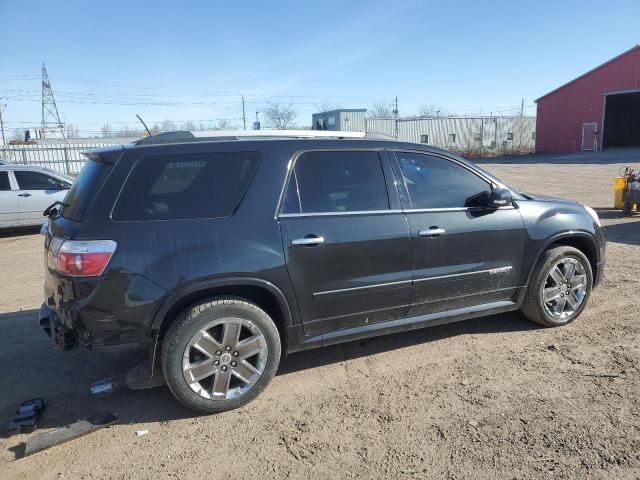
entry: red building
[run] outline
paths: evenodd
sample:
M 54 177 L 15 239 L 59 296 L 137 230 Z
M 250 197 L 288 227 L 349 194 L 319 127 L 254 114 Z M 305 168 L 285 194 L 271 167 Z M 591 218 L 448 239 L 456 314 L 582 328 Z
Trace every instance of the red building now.
M 537 99 L 536 152 L 564 153 L 605 148 L 640 146 L 640 44 L 543 96 Z

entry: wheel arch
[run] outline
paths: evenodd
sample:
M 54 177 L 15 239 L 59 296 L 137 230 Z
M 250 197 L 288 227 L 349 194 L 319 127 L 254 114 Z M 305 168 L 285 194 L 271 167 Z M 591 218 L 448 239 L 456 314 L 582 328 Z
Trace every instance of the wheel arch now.
M 567 231 L 558 233 L 547 239 L 538 250 L 534 259 L 528 271 L 526 284 L 528 285 L 534 270 L 544 252 L 556 246 L 567 246 L 575 248 L 582 252 L 588 259 L 591 267 L 593 278 L 596 279 L 599 259 L 598 258 L 598 248 L 596 240 L 590 233 L 582 231 Z
M 176 316 L 182 311 L 200 300 L 212 297 L 228 296 L 239 297 L 249 301 L 261 308 L 272 318 L 280 334 L 283 354 L 287 352 L 287 328 L 293 324 L 293 319 L 291 309 L 284 293 L 274 284 L 263 279 L 250 277 L 227 277 L 196 282 L 192 284 L 182 287 L 171 295 L 155 315 L 152 325 L 151 330 L 162 337 Z

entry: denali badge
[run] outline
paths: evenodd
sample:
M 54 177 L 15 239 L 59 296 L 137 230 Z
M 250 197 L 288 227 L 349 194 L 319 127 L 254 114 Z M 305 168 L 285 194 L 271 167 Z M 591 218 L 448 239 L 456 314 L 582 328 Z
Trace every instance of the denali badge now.
M 507 273 L 511 271 L 513 267 L 511 266 L 505 266 L 507 267 L 503 267 L 489 270 L 488 272 L 490 275 L 503 273 Z

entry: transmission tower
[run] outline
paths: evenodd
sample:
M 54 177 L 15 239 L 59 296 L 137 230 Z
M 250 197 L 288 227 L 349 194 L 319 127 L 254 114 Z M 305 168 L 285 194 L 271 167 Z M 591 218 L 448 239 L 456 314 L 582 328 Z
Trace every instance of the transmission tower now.
M 65 138 L 64 124 L 61 121 L 54 97 L 51 85 L 44 62 L 43 61 L 42 68 L 42 139 L 46 138 L 46 132 L 60 131 L 62 138 Z

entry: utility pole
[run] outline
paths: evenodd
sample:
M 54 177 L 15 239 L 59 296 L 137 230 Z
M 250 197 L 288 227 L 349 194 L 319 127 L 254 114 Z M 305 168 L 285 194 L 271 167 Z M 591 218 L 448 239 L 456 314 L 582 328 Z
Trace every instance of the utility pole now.
M 46 138 L 46 132 L 47 128 L 60 131 L 63 139 L 66 138 L 64 129 L 64 125 L 61 121 L 46 68 L 44 62 L 42 64 L 42 117 L 41 121 L 42 125 L 42 139 Z
M 524 104 L 524 99 L 522 99 L 521 102 L 520 121 L 519 130 L 519 149 L 522 149 L 523 132 L 524 126 L 523 122 Z
M 3 108 L 7 105 L 2 105 L 1 100 L 0 102 L 0 127 L 2 138 L 3 146 L 6 146 L 6 138 L 4 126 L 3 115 Z
M 397 140 L 399 134 L 398 121 L 399 112 L 398 107 L 398 98 L 396 95 L 395 100 L 395 107 L 393 111 L 393 114 L 395 118 L 395 137 Z
M 243 123 L 243 130 L 246 130 L 246 123 L 245 104 L 245 100 L 243 95 L 242 98 L 242 105 Z

